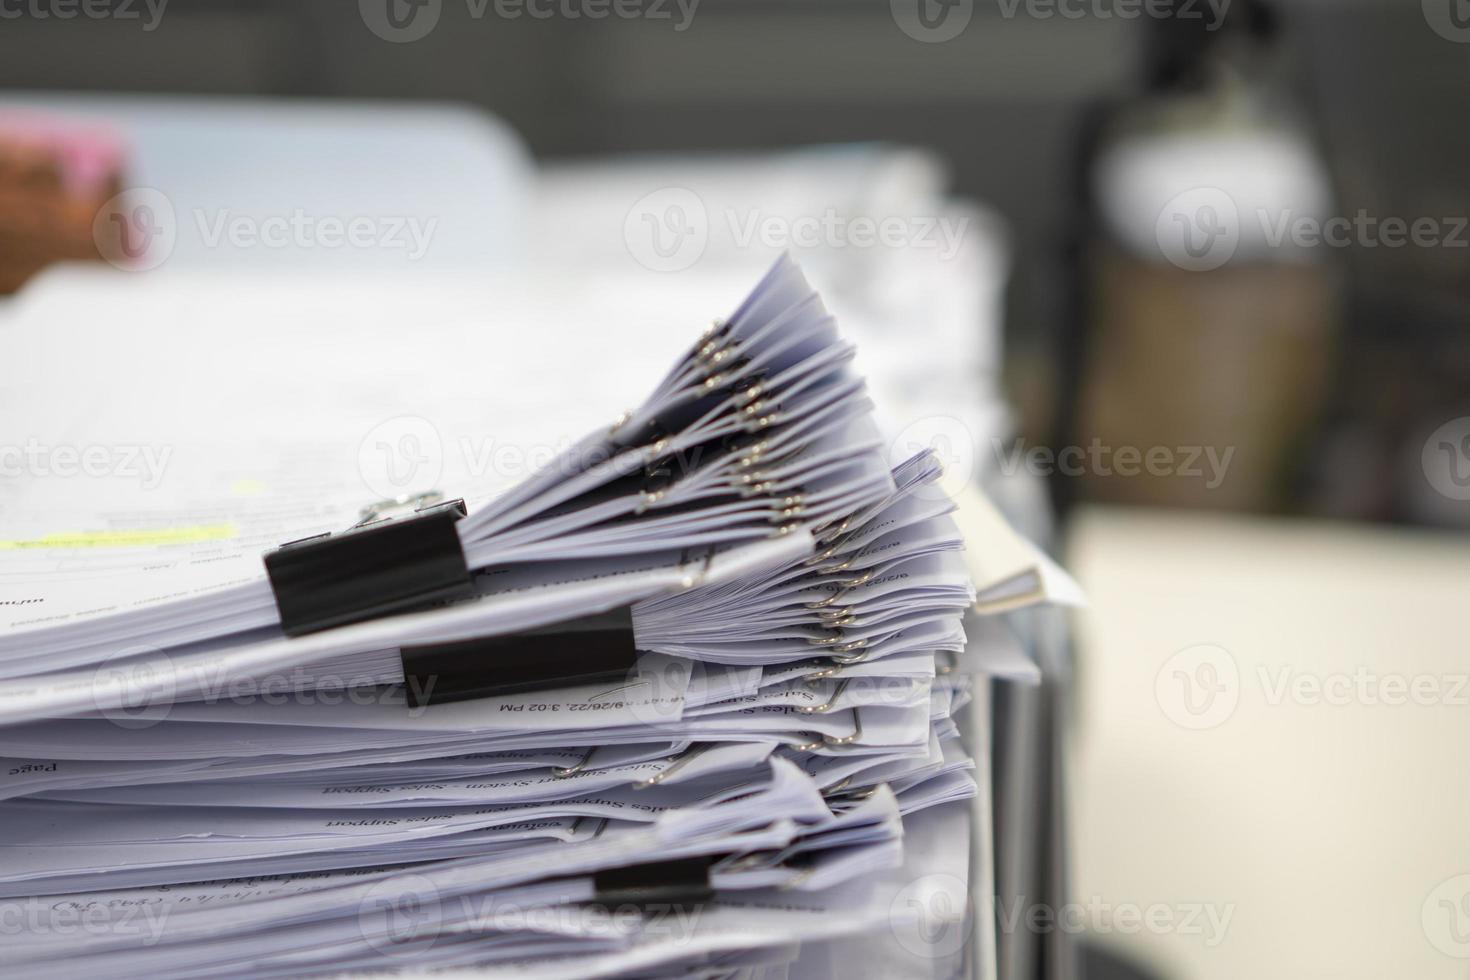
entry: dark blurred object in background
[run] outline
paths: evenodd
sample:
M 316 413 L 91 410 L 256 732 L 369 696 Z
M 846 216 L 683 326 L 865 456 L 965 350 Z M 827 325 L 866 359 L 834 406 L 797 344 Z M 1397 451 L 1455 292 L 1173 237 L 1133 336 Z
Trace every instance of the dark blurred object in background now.
M 1464 274 L 1470 254 L 1470 189 L 1463 178 L 1470 143 L 1463 126 L 1470 35 L 1434 22 L 1433 6 L 1243 1 L 1231 5 L 1222 29 L 1183 19 L 1149 20 L 1137 94 L 1104 98 L 1084 113 L 1072 199 L 1082 220 L 1065 231 L 1068 292 L 1061 317 L 1054 445 L 1132 449 L 1136 476 L 1120 476 L 1113 465 L 1053 480 L 1059 504 L 1091 499 L 1463 526 L 1470 522 L 1461 471 L 1470 469 L 1470 294 Z M 1156 451 L 1157 473 L 1137 464 Z
M 1089 450 L 1081 476 L 1064 473 L 1062 492 L 1116 502 L 1261 511 L 1289 510 L 1310 439 L 1320 419 L 1336 322 L 1333 266 L 1321 250 L 1274 243 L 1269 221 L 1323 220 L 1331 210 L 1328 181 L 1312 123 L 1296 98 L 1295 60 L 1281 43 L 1274 17 L 1260 0 L 1239 0 L 1215 30 L 1205 21 L 1154 20 L 1144 68 L 1145 87 L 1138 97 L 1098 109 L 1097 137 L 1082 160 L 1083 236 L 1076 253 L 1076 338 L 1084 353 L 1067 385 L 1074 399 L 1069 429 L 1055 441 Z
M 1464 527 L 1470 526 L 1469 448 L 1460 441 L 1470 432 L 1470 139 L 1470 30 L 1462 0 L 1424 0 L 1420 3 L 1366 5 L 1373 18 L 1361 27 L 1324 7 L 1312 18 L 1297 47 L 1316 87 L 1315 114 L 1326 144 L 1340 215 L 1426 224 L 1430 244 L 1366 240 L 1337 250 L 1343 274 L 1343 342 L 1334 367 L 1328 420 L 1315 441 L 1314 464 L 1299 503 L 1304 510 L 1345 517 Z M 1459 434 L 1454 456 L 1444 455 L 1440 434 L 1445 427 Z

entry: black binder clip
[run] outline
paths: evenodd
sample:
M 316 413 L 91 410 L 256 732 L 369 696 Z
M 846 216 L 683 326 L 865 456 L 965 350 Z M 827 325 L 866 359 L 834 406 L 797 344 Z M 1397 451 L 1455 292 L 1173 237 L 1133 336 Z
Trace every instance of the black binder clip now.
M 425 494 L 383 502 L 364 509 L 360 522 L 344 532 L 326 533 L 286 543 L 263 557 L 285 634 L 296 636 L 420 608 L 473 594 L 473 583 L 455 525 L 467 512 L 463 499 L 439 502 L 438 494 Z
M 715 893 L 710 881 L 710 874 L 714 859 L 708 855 L 691 857 L 603 870 L 594 874 L 594 904 L 610 908 L 626 905 L 646 906 L 657 905 L 700 905 L 712 899 Z
M 608 613 L 591 615 L 526 632 L 427 645 L 401 647 L 400 652 L 405 680 L 405 695 L 411 708 L 587 683 L 628 681 L 637 663 L 631 606 Z

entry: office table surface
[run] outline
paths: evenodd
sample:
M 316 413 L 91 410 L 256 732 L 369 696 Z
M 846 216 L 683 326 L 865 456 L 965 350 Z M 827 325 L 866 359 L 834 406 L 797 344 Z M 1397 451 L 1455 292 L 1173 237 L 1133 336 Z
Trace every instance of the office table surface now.
M 1470 539 L 1462 534 L 1344 524 L 1088 507 L 1078 512 L 1067 537 L 1067 563 L 1089 594 L 1091 606 L 1078 614 L 1078 680 L 1068 722 L 1071 839 L 1075 857 L 1069 929 L 1084 924 L 1093 938 L 1170 978 L 1319 977 L 1463 977 L 1470 973 L 1470 796 Z

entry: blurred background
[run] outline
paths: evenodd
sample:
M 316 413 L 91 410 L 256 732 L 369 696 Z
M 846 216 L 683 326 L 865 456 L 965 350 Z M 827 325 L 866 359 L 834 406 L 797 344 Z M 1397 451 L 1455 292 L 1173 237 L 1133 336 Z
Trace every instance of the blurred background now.
M 1077 615 L 1076 682 L 1057 693 L 1065 744 L 1071 900 L 1116 908 L 1206 902 L 1232 913 L 1220 934 L 1091 924 L 1084 938 L 1092 976 L 1465 976 L 1470 964 L 1466 645 L 1454 625 L 1470 584 L 1470 180 L 1470 3 L 1460 0 L 300 0 L 0 0 L 0 286 L 16 309 L 76 284 L 49 278 L 60 260 L 145 271 L 367 270 L 388 291 L 399 276 L 617 276 L 660 290 L 679 272 L 731 277 L 730 297 L 780 249 L 795 251 L 875 362 L 880 401 L 992 492 L 1076 574 L 1092 603 Z M 362 248 L 330 245 L 324 217 L 367 217 Z M 257 248 L 269 217 L 301 213 L 277 246 Z M 1389 685 L 1433 691 L 1393 701 Z
M 923 0 L 946 24 L 898 29 L 898 4 L 844 0 L 704 0 L 630 6 L 631 15 L 567 16 L 557 5 L 427 0 L 418 22 L 384 42 L 354 3 L 91 0 L 84 6 L 15 1 L 0 20 L 0 86 L 7 90 L 449 102 L 485 108 L 509 124 L 537 162 L 563 162 L 615 154 L 705 153 L 872 141 L 923 148 L 946 168 L 948 191 L 988 206 L 1004 223 L 1009 271 L 1003 303 L 1008 387 L 1030 445 L 1204 443 L 1235 447 L 1227 481 L 1215 487 L 1172 477 L 1055 474 L 1058 503 L 1102 499 L 1429 524 L 1464 524 L 1466 512 L 1426 486 L 1418 457 L 1427 437 L 1465 407 L 1466 215 L 1470 133 L 1464 126 L 1470 23 L 1458 0 L 1148 0 Z M 1224 234 L 1215 254 L 1191 259 L 1181 235 Z M 8 286 L 23 274 L 26 248 L 7 242 Z M 1215 210 L 1209 191 L 1223 191 L 1236 216 Z M 1364 215 L 1341 236 L 1324 223 Z M 1154 226 L 1167 203 L 1175 222 Z

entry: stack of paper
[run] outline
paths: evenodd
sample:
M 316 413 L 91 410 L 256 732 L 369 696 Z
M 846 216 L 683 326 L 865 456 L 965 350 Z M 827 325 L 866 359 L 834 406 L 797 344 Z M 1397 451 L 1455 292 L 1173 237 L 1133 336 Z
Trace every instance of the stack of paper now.
M 294 523 L 260 559 L 194 530 L 179 535 L 114 523 L 69 535 L 8 537 L 0 644 L 0 909 L 8 974 L 185 977 L 246 971 L 259 976 L 471 968 L 498 976 L 785 976 L 803 948 L 841 961 L 842 943 L 883 933 L 929 968 L 964 954 L 970 822 L 963 806 L 979 789 L 955 717 L 975 694 L 958 664 L 976 595 L 933 453 L 892 459 L 838 329 L 792 262 L 780 260 L 729 317 L 698 338 L 635 410 L 559 450 L 529 477 L 467 509 L 425 494 L 372 507 L 348 530 L 337 507 L 227 504 L 231 541 L 254 541 Z
M 1004 226 L 986 207 L 953 197 L 938 158 L 913 148 L 865 144 L 758 153 L 593 159 L 539 169 L 535 229 L 545 258 L 564 255 L 569 241 L 584 273 L 602 268 L 641 270 L 629 254 L 628 217 L 676 204 L 707 223 L 686 222 L 685 228 L 706 229 L 704 248 L 687 274 L 726 275 L 764 261 L 781 242 L 764 231 L 883 219 L 916 233 L 897 247 L 824 235 L 791 244 L 861 353 L 858 362 L 896 447 L 932 447 L 945 465 L 943 484 L 959 506 L 954 516 L 970 546 L 966 556 L 985 616 L 970 619 L 967 664 L 978 671 L 974 702 L 961 719 L 986 792 L 973 806 L 971 901 L 980 910 L 966 965 L 977 978 L 1065 978 L 1078 975 L 1075 930 L 1016 926 L 1034 914 L 1057 918 L 1068 897 L 1061 727 L 1069 704 L 1070 639 L 1060 610 L 1028 607 L 1040 600 L 1076 605 L 1084 598 L 1074 582 L 1040 550 L 1054 540 L 1045 486 L 1014 445 L 1016 422 L 1001 384 L 1002 306 L 1009 251 Z M 899 943 L 897 964 L 881 935 L 801 957 L 815 960 L 820 975 L 950 976 L 943 968 L 920 970 Z M 670 223 L 641 230 L 668 233 Z

